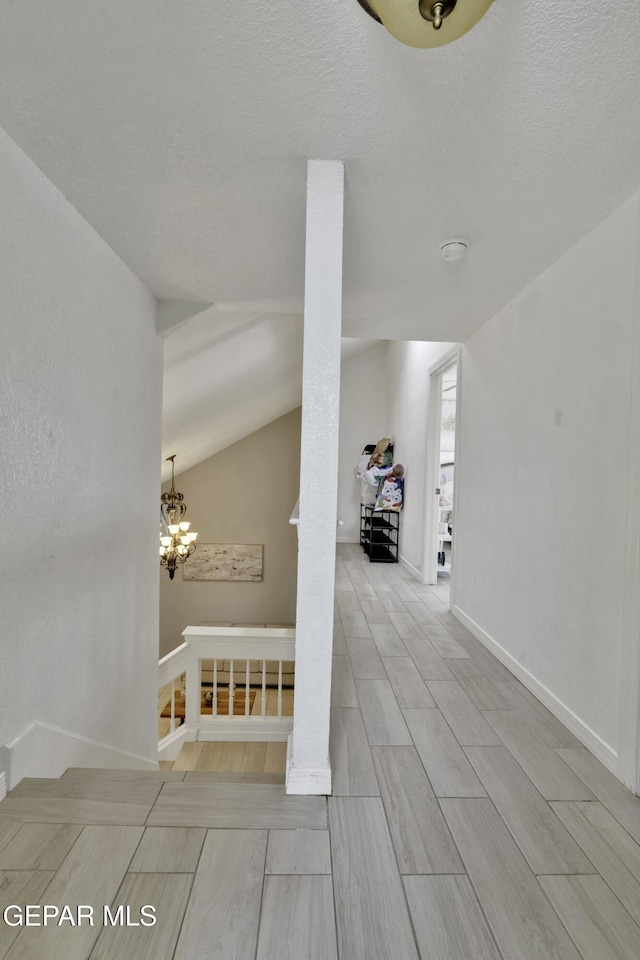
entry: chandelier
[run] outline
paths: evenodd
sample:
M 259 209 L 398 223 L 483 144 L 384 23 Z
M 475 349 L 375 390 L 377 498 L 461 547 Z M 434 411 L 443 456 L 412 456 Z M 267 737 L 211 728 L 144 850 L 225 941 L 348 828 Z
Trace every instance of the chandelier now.
M 420 48 L 426 48 L 442 46 L 459 38 L 469 31 L 484 16 L 494 0 L 421 0 L 357 0 L 367 13 L 381 24 L 398 40 L 407 45 Z
M 189 532 L 190 522 L 183 519 L 187 509 L 184 500 L 183 494 L 175 491 L 174 470 L 175 454 L 165 459 L 171 462 L 172 480 L 170 491 L 162 494 L 161 519 L 164 526 L 165 533 L 160 532 L 160 564 L 167 567 L 170 579 L 174 578 L 177 563 L 184 563 L 195 551 L 195 541 L 197 533 Z

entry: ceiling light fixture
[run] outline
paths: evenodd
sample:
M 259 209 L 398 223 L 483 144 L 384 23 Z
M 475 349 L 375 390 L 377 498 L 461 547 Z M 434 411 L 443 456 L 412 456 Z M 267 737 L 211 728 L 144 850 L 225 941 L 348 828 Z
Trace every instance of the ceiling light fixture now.
M 189 531 L 190 523 L 183 520 L 187 509 L 184 500 L 183 494 L 175 491 L 174 472 L 174 462 L 176 454 L 165 459 L 171 462 L 172 480 L 170 491 L 162 494 L 161 518 L 165 529 L 165 534 L 160 533 L 160 564 L 167 567 L 171 581 L 172 580 L 178 563 L 184 563 L 195 551 L 195 541 L 197 533 Z
M 494 0 L 411 0 L 357 0 L 368 14 L 384 26 L 397 39 L 404 44 L 419 48 L 428 48 L 442 46 L 459 38 L 473 28 L 484 15 Z
M 440 243 L 439 247 L 442 258 L 448 262 L 457 262 L 463 259 L 466 255 L 469 245 L 469 241 L 463 238 L 451 238 Z

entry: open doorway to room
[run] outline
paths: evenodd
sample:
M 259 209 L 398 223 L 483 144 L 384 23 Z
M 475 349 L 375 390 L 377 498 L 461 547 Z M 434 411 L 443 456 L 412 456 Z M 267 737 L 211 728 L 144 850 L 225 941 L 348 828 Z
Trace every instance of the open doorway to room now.
M 425 551 L 423 563 L 424 583 L 450 582 L 453 571 L 455 528 L 455 510 L 456 430 L 458 407 L 458 382 L 459 376 L 458 347 L 454 346 L 429 370 L 428 426 L 427 433 L 425 527 Z
M 455 430 L 456 419 L 457 363 L 441 375 L 440 445 L 440 474 L 436 494 L 438 498 L 438 536 L 437 577 L 450 579 L 453 552 L 452 548 L 454 515 Z

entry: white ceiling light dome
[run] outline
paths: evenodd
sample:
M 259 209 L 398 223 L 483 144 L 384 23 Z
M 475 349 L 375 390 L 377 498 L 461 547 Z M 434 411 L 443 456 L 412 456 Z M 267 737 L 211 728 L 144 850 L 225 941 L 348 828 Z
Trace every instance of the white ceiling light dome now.
M 462 260 L 466 256 L 469 244 L 469 240 L 462 238 L 451 238 L 440 243 L 439 247 L 443 260 L 450 262 L 457 262 Z

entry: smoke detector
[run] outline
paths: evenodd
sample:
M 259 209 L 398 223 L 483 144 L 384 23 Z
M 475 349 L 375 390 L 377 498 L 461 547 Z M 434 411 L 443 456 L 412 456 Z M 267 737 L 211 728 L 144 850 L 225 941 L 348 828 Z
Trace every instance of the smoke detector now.
M 463 259 L 466 255 L 469 244 L 468 240 L 461 238 L 451 238 L 440 243 L 439 248 L 443 259 L 448 262 L 457 262 Z

